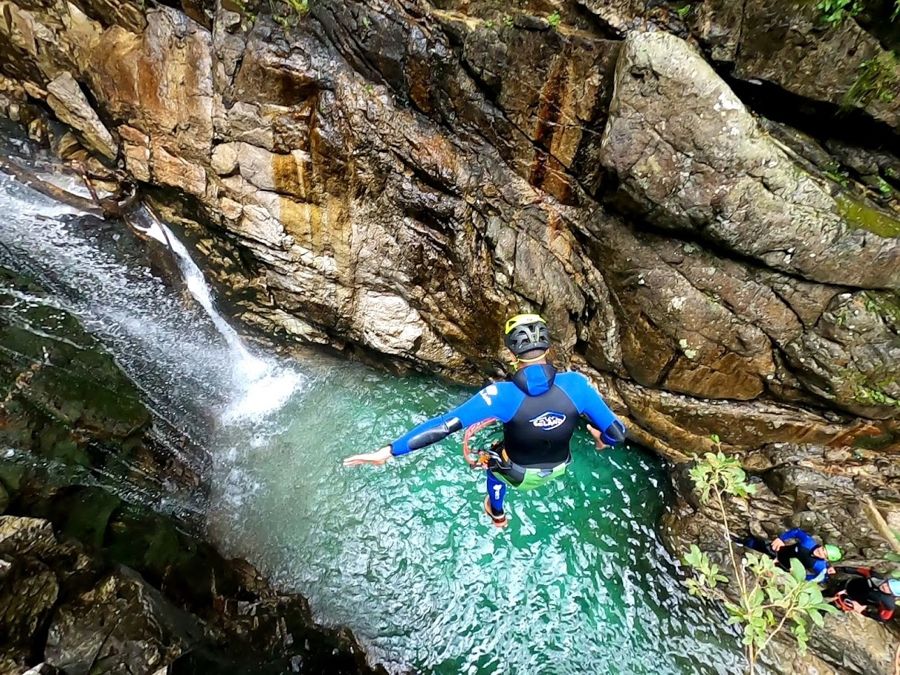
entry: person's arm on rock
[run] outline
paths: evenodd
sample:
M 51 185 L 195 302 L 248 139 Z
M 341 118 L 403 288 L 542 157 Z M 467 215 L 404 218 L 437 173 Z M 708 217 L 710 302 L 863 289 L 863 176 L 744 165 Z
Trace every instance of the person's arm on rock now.
M 807 533 L 799 528 L 795 528 L 787 531 L 782 534 L 773 541 L 771 546 L 774 551 L 778 551 L 785 545 L 787 541 L 796 540 L 801 547 L 810 550 L 812 550 L 818 546 L 815 540 Z

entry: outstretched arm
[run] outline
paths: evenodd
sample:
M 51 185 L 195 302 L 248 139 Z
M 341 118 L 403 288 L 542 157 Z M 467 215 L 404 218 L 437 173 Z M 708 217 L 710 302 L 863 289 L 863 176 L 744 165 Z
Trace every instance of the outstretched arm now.
M 493 384 L 487 386 L 458 407 L 444 414 L 423 422 L 390 444 L 374 452 L 350 457 L 344 460 L 344 466 L 351 466 L 365 463 L 380 464 L 386 462 L 393 456 L 399 456 L 435 443 L 453 433 L 478 422 L 494 417 L 506 422 L 510 419 L 521 399 L 515 392 L 519 391 L 500 384 Z

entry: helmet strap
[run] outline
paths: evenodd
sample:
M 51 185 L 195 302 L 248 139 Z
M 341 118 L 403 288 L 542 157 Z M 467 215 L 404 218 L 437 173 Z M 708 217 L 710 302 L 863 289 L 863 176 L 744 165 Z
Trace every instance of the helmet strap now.
M 518 363 L 522 363 L 526 364 L 535 363 L 542 360 L 546 359 L 546 350 L 544 353 L 537 357 L 526 359 L 520 357 L 516 357 Z

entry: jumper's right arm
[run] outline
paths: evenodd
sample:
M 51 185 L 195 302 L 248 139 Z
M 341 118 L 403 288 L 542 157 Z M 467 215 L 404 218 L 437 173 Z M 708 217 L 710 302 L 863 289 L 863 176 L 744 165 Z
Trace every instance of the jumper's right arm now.
M 590 383 L 586 376 L 577 372 L 570 381 L 572 383 L 567 391 L 573 399 L 580 413 L 586 416 L 591 424 L 600 431 L 600 439 L 607 445 L 614 445 L 625 440 L 626 436 L 626 430 L 624 425 L 609 408 L 599 393 Z

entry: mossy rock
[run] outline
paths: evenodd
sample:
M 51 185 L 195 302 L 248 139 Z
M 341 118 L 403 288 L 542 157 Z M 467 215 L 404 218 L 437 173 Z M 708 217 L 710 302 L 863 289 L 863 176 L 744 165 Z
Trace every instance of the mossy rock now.
M 866 230 L 884 238 L 893 238 L 900 237 L 900 220 L 884 211 L 845 194 L 835 197 L 840 215 L 851 228 Z
M 845 108 L 857 107 L 864 108 L 874 101 L 889 103 L 893 101 L 900 89 L 900 64 L 892 51 L 885 51 L 872 58 L 860 64 L 858 77 L 844 96 L 842 104 Z
M 122 500 L 103 489 L 93 486 L 73 486 L 72 488 L 62 490 L 54 496 L 51 518 L 63 534 L 78 540 L 94 549 L 103 548 L 108 522 L 113 512 L 120 507 Z
M 0 379 L 5 417 L 0 433 L 0 439 L 6 446 L 32 450 L 46 457 L 72 464 L 91 466 L 95 455 L 88 446 L 87 438 L 113 444 L 112 453 L 127 454 L 134 445 L 131 440 L 149 427 L 151 419 L 136 387 L 119 368 L 115 361 L 99 342 L 84 330 L 77 317 L 44 301 L 41 290 L 25 276 L 0 268 L 0 301 L 7 309 L 0 318 Z
M 137 389 L 119 369 L 110 355 L 83 331 L 75 318 L 55 308 L 39 307 L 24 309 L 0 321 L 0 344 L 5 348 L 1 359 L 7 388 L 15 387 L 17 382 L 29 385 L 20 387 L 18 395 L 68 425 L 82 427 L 108 437 L 123 438 L 146 426 L 151 418 L 141 402 Z M 0 296 L 0 301 L 9 300 Z

